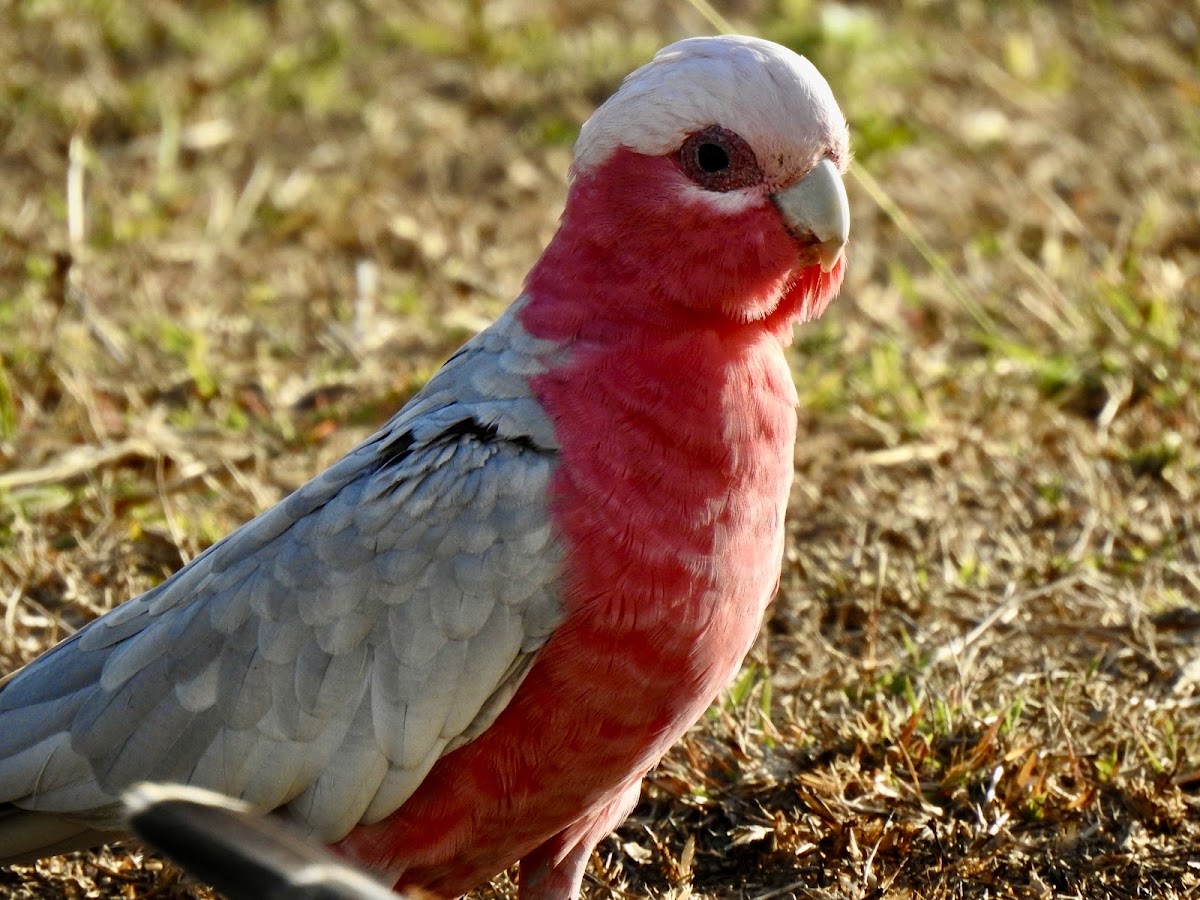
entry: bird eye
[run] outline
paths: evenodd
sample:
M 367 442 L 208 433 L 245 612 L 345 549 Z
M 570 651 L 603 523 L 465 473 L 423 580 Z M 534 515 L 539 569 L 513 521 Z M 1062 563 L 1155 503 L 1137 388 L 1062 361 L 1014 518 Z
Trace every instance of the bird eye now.
M 724 192 L 752 185 L 761 181 L 762 175 L 753 152 L 745 140 L 734 132 L 717 125 L 713 125 L 691 134 L 679 149 L 677 163 L 687 177 L 704 189 Z

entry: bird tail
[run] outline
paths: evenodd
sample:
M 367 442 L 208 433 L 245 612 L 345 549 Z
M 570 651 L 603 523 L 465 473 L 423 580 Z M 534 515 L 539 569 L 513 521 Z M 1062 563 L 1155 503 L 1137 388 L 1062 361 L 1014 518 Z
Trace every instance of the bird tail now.
M 323 847 L 289 831 L 282 820 L 259 816 L 247 805 L 202 789 L 188 786 L 138 783 L 123 796 L 133 831 L 197 877 L 233 900 L 279 900 L 311 897 L 326 900 L 397 900 L 397 895 L 372 879 L 346 865 Z

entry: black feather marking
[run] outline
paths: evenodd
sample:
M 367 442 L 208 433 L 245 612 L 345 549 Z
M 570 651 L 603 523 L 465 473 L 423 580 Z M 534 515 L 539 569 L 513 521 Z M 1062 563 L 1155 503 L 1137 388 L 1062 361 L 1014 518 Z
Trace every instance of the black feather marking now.
M 495 423 L 485 424 L 472 417 L 466 417 L 449 426 L 438 435 L 438 439 L 449 439 L 462 436 L 469 437 L 485 444 L 501 441 L 515 445 L 523 449 L 534 450 L 543 450 L 547 448 L 540 447 L 530 435 L 501 436 Z
M 383 469 L 401 463 L 409 456 L 416 441 L 411 431 L 406 431 L 388 440 L 378 448 L 378 469 Z

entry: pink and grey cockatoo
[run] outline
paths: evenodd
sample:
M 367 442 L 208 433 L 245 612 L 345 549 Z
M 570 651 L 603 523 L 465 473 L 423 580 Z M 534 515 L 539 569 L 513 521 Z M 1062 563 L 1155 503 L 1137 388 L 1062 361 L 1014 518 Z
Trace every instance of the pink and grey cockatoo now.
M 208 549 L 164 583 L 96 620 L 9 678 L 0 693 L 0 863 L 103 843 L 121 825 L 120 792 L 140 779 L 200 785 L 281 815 L 392 882 L 459 896 L 519 860 L 522 898 L 575 898 L 592 848 L 632 811 L 643 777 L 729 682 L 749 650 L 779 579 L 796 427 L 796 395 L 785 354 L 794 324 L 820 315 L 841 285 L 849 215 L 841 174 L 848 161 L 848 127 L 825 80 L 807 60 L 767 40 L 730 36 L 681 40 L 628 77 L 581 129 L 560 227 L 508 311 L 459 350 L 382 429 L 295 493 Z

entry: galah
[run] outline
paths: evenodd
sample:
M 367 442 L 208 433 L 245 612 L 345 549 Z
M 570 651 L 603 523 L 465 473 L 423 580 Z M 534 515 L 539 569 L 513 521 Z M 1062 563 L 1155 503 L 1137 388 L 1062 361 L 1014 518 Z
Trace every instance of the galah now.
M 633 73 L 581 128 L 561 225 L 508 310 L 465 345 L 378 432 L 296 492 L 211 547 L 165 582 L 97 619 L 10 677 L 0 692 L 0 860 L 9 863 L 101 843 L 122 827 L 120 792 L 140 779 L 203 786 L 280 815 L 395 884 L 459 896 L 518 861 L 524 899 L 577 897 L 591 849 L 634 808 L 643 777 L 715 698 L 748 653 L 780 575 L 796 427 L 796 394 L 785 352 L 794 324 L 820 316 L 841 284 L 849 213 L 841 175 L 848 162 L 848 128 L 828 85 L 808 60 L 764 39 L 727 36 L 678 41 Z

